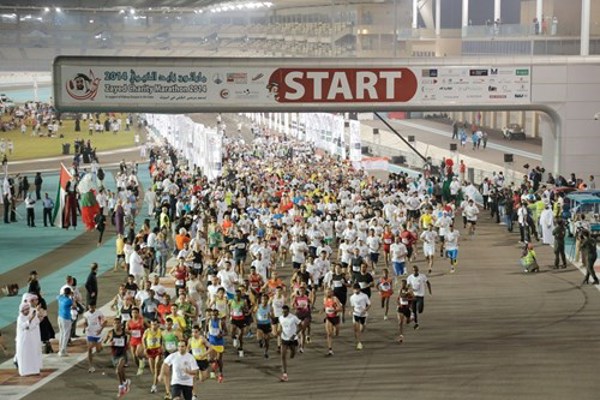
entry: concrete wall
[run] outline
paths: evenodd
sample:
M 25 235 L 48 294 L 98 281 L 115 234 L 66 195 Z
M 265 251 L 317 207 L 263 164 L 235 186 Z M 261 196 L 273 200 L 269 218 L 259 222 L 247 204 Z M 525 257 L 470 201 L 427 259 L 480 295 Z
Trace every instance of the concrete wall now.
M 600 111 L 600 63 L 596 62 L 587 64 L 579 64 L 569 63 L 556 65 L 534 66 L 532 77 L 532 99 L 534 103 L 550 105 L 556 112 L 560 120 L 560 131 L 558 139 L 546 135 L 547 128 L 542 129 L 542 134 L 544 138 L 544 154 L 548 153 L 547 145 L 559 152 L 559 170 L 563 173 L 575 172 L 579 175 L 597 174 L 600 167 L 600 121 L 594 120 L 593 116 Z M 555 170 L 557 165 L 552 165 L 550 170 Z

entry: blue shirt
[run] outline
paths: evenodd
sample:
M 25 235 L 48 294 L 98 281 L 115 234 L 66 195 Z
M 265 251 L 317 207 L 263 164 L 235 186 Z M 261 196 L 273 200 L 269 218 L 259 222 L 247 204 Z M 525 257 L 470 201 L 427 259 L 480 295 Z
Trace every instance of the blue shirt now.
M 58 305 L 58 315 L 59 317 L 64 319 L 71 320 L 71 308 L 73 304 L 73 300 L 71 298 L 64 295 L 60 295 L 57 297 Z

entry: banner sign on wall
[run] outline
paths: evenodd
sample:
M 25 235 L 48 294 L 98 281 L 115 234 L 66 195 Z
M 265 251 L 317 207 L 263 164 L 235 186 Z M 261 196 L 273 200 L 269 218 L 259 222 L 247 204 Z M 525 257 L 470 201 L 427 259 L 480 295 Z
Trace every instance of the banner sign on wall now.
M 317 68 L 314 60 L 288 59 L 254 59 L 91 57 L 61 56 L 55 59 L 53 68 L 55 105 L 61 111 L 131 111 L 172 113 L 222 111 L 321 111 L 362 109 L 393 110 L 433 106 L 438 107 L 449 106 L 514 105 L 531 103 L 531 66 L 394 66 L 398 63 L 375 61 L 364 67 L 351 60 L 319 63 Z M 270 117 L 271 125 L 280 125 L 283 121 Z

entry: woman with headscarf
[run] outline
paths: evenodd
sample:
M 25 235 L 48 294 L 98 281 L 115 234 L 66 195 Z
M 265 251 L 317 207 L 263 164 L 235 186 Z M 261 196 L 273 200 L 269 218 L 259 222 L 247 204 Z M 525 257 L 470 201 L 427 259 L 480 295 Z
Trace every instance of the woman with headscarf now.
M 42 367 L 42 357 L 40 333 L 40 321 L 39 314 L 40 306 L 36 307 L 29 303 L 34 299 L 37 300 L 37 296 L 31 295 L 21 304 L 17 321 L 16 344 L 16 359 L 20 376 L 39 375 Z

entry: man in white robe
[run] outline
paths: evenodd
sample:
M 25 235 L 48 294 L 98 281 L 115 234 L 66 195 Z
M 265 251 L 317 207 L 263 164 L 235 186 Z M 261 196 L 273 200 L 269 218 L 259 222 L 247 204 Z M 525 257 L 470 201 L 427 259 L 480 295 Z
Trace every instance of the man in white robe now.
M 552 211 L 550 205 L 546 205 L 545 209 L 541 212 L 539 220 L 539 224 L 541 228 L 542 240 L 543 244 L 553 245 L 554 241 L 554 237 L 552 233 L 554 229 L 554 216 Z
M 16 345 L 16 358 L 18 365 L 19 376 L 39 375 L 42 367 L 42 354 L 40 330 L 40 319 L 38 315 L 39 309 L 29 304 L 29 302 L 23 302 L 20 307 L 19 316 L 17 320 Z

